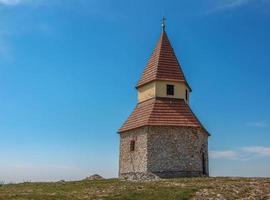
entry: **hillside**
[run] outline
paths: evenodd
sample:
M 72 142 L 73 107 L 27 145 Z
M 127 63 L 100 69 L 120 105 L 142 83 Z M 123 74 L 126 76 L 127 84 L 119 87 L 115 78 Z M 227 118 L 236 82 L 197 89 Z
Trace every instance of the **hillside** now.
M 138 200 L 156 200 L 163 199 L 161 200 L 186 199 L 270 199 L 270 178 L 180 178 L 182 179 L 165 180 L 153 182 L 134 182 L 120 181 L 116 179 L 112 179 L 95 181 L 91 181 L 87 180 L 72 182 L 42 183 L 28 183 L 1 185 L 0 188 L 0 200 L 68 200 L 91 199 L 98 199 L 111 200 L 115 199 Z

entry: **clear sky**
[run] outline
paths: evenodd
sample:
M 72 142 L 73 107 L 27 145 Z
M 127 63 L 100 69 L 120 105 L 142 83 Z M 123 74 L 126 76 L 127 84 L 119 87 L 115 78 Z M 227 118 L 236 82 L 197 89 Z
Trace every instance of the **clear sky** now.
M 137 102 L 137 94 L 134 88 L 161 33 L 161 19 L 164 14 L 167 19 L 167 33 L 179 59 L 188 81 L 193 90 L 191 97 L 191 107 L 212 135 L 209 139 L 210 161 L 210 174 L 214 176 L 270 176 L 270 25 L 270 0 L 166 0 L 135 0 L 0 0 L 0 181 L 10 182 L 25 181 L 39 181 L 80 179 L 97 172 L 106 177 L 116 177 L 118 172 L 119 137 L 116 131 L 130 114 Z

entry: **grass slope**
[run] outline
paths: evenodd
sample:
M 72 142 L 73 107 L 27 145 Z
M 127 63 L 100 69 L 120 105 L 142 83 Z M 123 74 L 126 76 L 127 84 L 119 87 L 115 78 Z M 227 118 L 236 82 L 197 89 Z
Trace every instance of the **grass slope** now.
M 96 181 L 83 181 L 69 182 L 47 183 L 33 183 L 11 184 L 0 186 L 0 200 L 73 200 L 86 199 L 123 200 L 174 200 L 197 199 L 208 199 L 212 198 L 219 199 L 241 199 L 245 198 L 258 199 L 270 199 L 270 179 L 248 178 L 180 178 L 182 179 L 165 180 L 153 182 L 134 182 L 120 181 L 116 179 L 112 179 Z

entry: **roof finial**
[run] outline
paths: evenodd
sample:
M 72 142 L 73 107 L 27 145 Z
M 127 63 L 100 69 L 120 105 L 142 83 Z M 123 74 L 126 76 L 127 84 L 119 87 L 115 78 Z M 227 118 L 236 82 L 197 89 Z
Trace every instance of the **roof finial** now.
M 162 20 L 162 30 L 164 33 L 165 29 L 165 21 L 166 19 L 163 15 Z

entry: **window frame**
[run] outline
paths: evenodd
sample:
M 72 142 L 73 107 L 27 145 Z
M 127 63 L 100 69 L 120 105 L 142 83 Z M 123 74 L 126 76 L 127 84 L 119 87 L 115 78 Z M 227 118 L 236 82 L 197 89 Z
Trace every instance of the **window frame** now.
M 166 92 L 167 96 L 174 96 L 174 92 L 175 94 L 174 90 L 175 86 L 172 84 L 167 84 L 166 87 Z

